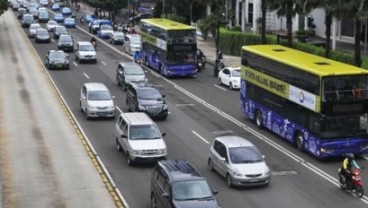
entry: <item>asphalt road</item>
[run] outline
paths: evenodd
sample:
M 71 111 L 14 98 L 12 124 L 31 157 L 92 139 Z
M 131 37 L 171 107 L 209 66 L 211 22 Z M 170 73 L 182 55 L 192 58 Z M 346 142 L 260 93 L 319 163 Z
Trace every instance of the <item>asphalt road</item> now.
M 267 131 L 261 131 L 256 129 L 253 123 L 245 119 L 240 110 L 239 91 L 231 91 L 219 85 L 208 67 L 196 77 L 177 79 L 166 79 L 149 69 L 145 69 L 149 80 L 156 85 L 167 95 L 166 100 L 169 106 L 170 115 L 166 121 L 157 121 L 159 128 L 167 134 L 165 138 L 169 153 L 168 159 L 187 159 L 200 169 L 207 178 L 212 188 L 220 191 L 217 197 L 222 207 L 236 208 L 241 207 L 306 207 L 367 207 L 368 198 L 358 199 L 340 190 L 337 184 L 337 171 L 341 164 L 342 159 L 323 161 L 317 160 L 310 156 L 297 150 L 293 146 Z M 103 82 L 116 97 L 115 101 L 119 109 L 126 110 L 125 101 L 125 93 L 116 85 L 115 78 L 117 63 L 122 60 L 131 60 L 125 55 L 115 50 L 122 50 L 122 46 L 113 46 L 108 43 L 109 47 L 99 41 L 98 46 L 98 64 L 83 64 L 71 63 L 71 69 L 67 71 L 49 71 L 49 72 L 75 116 L 130 206 L 134 208 L 140 208 L 149 207 L 150 181 L 153 166 L 145 165 L 129 167 L 126 162 L 126 157 L 115 149 L 114 126 L 114 120 L 98 120 L 86 121 L 79 108 L 79 93 L 84 82 Z M 220 131 L 230 132 L 247 138 L 253 142 L 265 156 L 273 174 L 271 184 L 267 187 L 240 189 L 231 189 L 227 187 L 225 181 L 215 173 L 209 171 L 207 165 L 209 143 L 217 136 Z M 43 60 L 48 50 L 56 48 L 56 44 L 36 44 L 31 40 L 39 56 Z M 68 29 L 76 41 L 88 41 L 91 36 L 78 29 Z M 363 173 L 363 182 L 368 183 L 368 174 Z M 363 157 L 359 162 L 363 166 L 368 162 Z M 70 53 L 70 61 L 74 60 L 74 54 Z

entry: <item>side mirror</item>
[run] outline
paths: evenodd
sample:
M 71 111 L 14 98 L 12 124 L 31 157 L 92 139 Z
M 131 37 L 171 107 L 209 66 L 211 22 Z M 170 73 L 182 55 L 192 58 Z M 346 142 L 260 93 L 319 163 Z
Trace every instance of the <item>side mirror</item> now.
M 166 132 L 162 133 L 163 138 L 165 135 L 166 137 Z
M 219 192 L 219 190 L 214 190 L 212 191 L 214 195 L 217 195 Z
M 222 157 L 221 158 L 220 156 L 219 161 L 225 163 L 226 161 L 226 159 Z
M 162 94 L 162 97 L 165 98 L 166 96 L 166 94 Z
M 121 138 L 127 138 L 127 136 L 123 134 L 122 133 Z
M 66 57 L 69 58 L 69 54 L 66 54 L 65 52 Z
M 115 99 L 115 96 L 112 96 L 112 99 Z
M 165 192 L 165 193 L 162 194 L 163 198 L 169 199 L 170 198 L 169 194 Z
M 267 157 L 264 155 L 262 155 L 262 158 L 265 159 Z

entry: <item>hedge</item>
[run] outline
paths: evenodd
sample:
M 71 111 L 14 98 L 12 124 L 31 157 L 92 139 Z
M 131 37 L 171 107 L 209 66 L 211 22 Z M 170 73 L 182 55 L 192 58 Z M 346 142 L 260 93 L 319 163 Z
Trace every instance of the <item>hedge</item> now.
M 261 35 L 259 34 L 245 33 L 237 31 L 229 30 L 225 28 L 220 28 L 220 38 L 219 42 L 220 48 L 224 54 L 232 55 L 236 56 L 240 56 L 241 47 L 247 45 L 256 45 L 261 44 Z M 293 42 L 293 48 L 302 51 L 320 56 L 324 56 L 325 52 L 324 48 L 301 42 Z M 352 65 L 354 65 L 354 55 L 349 53 L 334 50 L 330 50 L 330 59 Z M 275 35 L 271 35 L 267 34 L 266 37 L 266 44 L 277 44 L 277 38 Z M 368 58 L 364 58 L 361 67 L 368 70 Z M 280 39 L 280 44 L 286 46 L 288 41 L 284 39 Z

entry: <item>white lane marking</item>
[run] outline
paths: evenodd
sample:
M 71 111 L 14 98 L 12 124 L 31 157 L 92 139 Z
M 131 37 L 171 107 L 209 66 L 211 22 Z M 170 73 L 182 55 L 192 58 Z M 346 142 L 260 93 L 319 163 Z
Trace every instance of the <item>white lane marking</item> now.
M 228 91 L 226 89 L 216 84 L 213 85 L 219 89 L 223 90 L 224 91 Z
M 107 64 L 105 62 L 101 61 L 102 64 L 106 66 Z
M 218 135 L 232 134 L 235 133 L 231 130 L 223 130 L 221 131 L 212 131 L 213 134 Z
M 120 113 L 124 113 L 123 112 L 117 105 L 116 108 Z
M 189 104 L 175 104 L 175 106 L 180 107 L 186 107 L 191 106 L 195 106 L 195 104 L 187 103 Z
M 55 40 L 53 39 L 50 40 L 53 42 L 55 42 Z
M 203 141 L 208 144 L 210 143 L 204 138 L 196 132 L 194 131 L 191 132 L 194 134 Z
M 362 157 L 366 160 L 368 160 L 368 157 Z
M 77 67 L 78 65 L 75 61 L 71 62 Z
M 150 70 L 151 74 L 157 77 L 158 78 L 162 77 L 162 76 L 153 70 Z
M 87 78 L 90 79 L 90 77 L 85 73 L 82 74 Z
M 164 77 L 159 75 L 152 70 L 149 71 L 158 78 L 161 78 L 178 90 L 184 94 L 188 95 L 190 97 L 200 103 L 237 125 L 241 127 L 246 131 L 252 134 L 261 140 L 265 142 L 279 151 L 289 157 L 295 161 L 300 163 L 304 166 L 305 160 L 268 138 L 257 131 L 239 121 L 210 104 L 188 91 L 181 87 L 177 85 L 173 82 Z M 319 169 L 318 168 L 314 169 L 308 166 L 305 166 L 308 169 L 316 173 L 332 183 L 336 185 L 339 181 L 335 178 L 334 181 L 330 181 L 331 176 Z M 132 57 L 120 51 L 116 48 L 106 43 L 100 39 L 100 42 L 114 51 L 121 55 L 133 60 Z M 78 29 L 82 31 L 89 36 L 94 36 L 81 27 L 77 26 Z M 361 200 L 368 205 L 368 197 L 364 196 Z M 321 171 L 323 174 L 315 172 L 316 170 Z M 146 66 L 143 65 L 141 66 L 148 69 Z

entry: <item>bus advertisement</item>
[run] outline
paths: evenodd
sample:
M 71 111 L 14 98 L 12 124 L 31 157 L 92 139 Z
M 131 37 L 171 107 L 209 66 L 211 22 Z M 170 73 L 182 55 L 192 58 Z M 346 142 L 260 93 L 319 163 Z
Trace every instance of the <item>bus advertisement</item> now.
M 144 64 L 154 70 L 158 71 L 161 75 L 169 77 L 174 76 L 191 76 L 197 74 L 196 55 L 197 46 L 196 37 L 196 32 L 195 28 L 184 24 L 165 19 L 154 18 L 152 19 L 141 19 L 142 56 Z
M 266 128 L 292 143 L 299 149 L 307 152 L 318 158 L 334 157 L 341 156 L 347 153 L 361 154 L 368 153 L 368 125 L 367 121 L 368 105 L 368 71 L 363 69 L 299 51 L 278 45 L 256 45 L 252 46 L 243 46 L 241 61 L 242 66 L 240 98 L 242 112 L 249 118 L 253 120 L 259 128 Z

